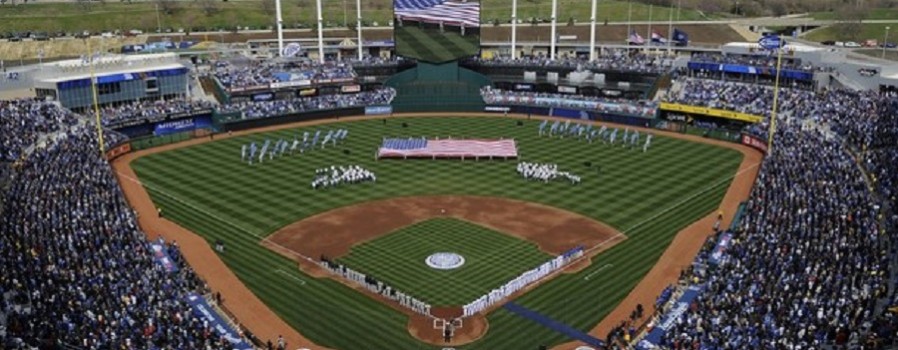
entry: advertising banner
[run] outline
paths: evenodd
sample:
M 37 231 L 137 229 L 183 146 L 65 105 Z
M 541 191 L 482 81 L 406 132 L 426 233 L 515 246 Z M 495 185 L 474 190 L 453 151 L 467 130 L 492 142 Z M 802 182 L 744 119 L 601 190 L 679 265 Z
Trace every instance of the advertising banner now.
M 234 350 L 253 350 L 254 348 L 244 340 L 240 338 L 239 333 L 232 329 L 221 317 L 218 313 L 214 311 L 205 298 L 195 293 L 189 293 L 186 298 L 188 303 L 192 308 L 195 316 L 205 321 L 220 335 L 232 344 L 231 348 Z
M 505 113 L 510 111 L 510 107 L 498 106 L 486 106 L 485 109 L 486 112 L 496 112 Z
M 189 118 L 160 123 L 154 126 L 154 135 L 159 136 L 205 128 L 208 128 L 212 126 L 211 117 L 197 117 L 193 118 Z
M 642 350 L 655 349 L 668 330 L 673 326 L 677 319 L 683 315 L 688 310 L 689 306 L 698 296 L 704 289 L 704 285 L 694 285 L 687 288 L 674 304 L 672 308 L 663 316 L 660 321 L 635 348 Z
M 564 86 L 558 86 L 558 92 L 560 93 L 571 94 L 575 94 L 577 93 L 577 89 L 576 87 Z
M 130 142 L 126 142 L 110 149 L 106 152 L 106 159 L 109 161 L 113 160 L 122 155 L 131 152 L 131 146 Z
M 175 263 L 171 259 L 167 248 L 162 239 L 150 242 L 150 250 L 152 254 L 154 262 L 163 267 L 167 272 L 172 273 L 177 272 L 179 269 Z
M 743 144 L 759 150 L 766 154 L 768 150 L 767 142 L 751 135 L 747 134 L 742 134 L 742 142 Z
M 345 85 L 341 87 L 341 92 L 344 93 L 356 93 L 361 91 L 361 86 L 359 85 Z
M 709 258 L 708 262 L 713 265 L 718 265 L 723 258 L 726 251 L 732 243 L 733 234 L 729 232 L 725 232 L 719 237 L 718 241 Z
M 365 115 L 382 115 L 391 114 L 392 112 L 392 106 L 368 106 L 366 107 L 365 108 Z
M 291 87 L 310 86 L 312 82 L 309 80 L 292 80 L 294 81 L 274 82 L 269 85 L 271 89 L 287 88 Z
M 672 111 L 690 113 L 701 115 L 733 120 L 752 123 L 757 123 L 763 120 L 765 117 L 749 114 L 725 110 L 704 107 L 662 102 L 660 105 L 660 109 L 666 111 Z

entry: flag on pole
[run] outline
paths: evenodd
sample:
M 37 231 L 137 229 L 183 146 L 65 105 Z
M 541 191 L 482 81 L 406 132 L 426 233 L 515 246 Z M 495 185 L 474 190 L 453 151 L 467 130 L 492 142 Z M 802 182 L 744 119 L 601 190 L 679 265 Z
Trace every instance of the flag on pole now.
M 687 46 L 689 41 L 689 37 L 687 33 L 677 28 L 675 28 L 673 32 L 673 38 L 672 38 L 677 45 L 678 46 Z
M 641 37 L 635 30 L 630 33 L 630 35 L 628 39 L 628 43 L 634 45 L 642 45 L 646 42 L 645 41 L 643 37 Z

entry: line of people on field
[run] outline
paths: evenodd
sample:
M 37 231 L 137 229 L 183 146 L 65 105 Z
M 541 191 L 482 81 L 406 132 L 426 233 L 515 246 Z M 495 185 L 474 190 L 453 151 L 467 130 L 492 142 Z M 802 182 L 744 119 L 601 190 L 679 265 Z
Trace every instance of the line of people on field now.
M 332 166 L 325 168 L 320 168 L 315 170 L 315 177 L 311 183 L 312 189 L 319 189 L 339 186 L 345 184 L 354 184 L 366 182 L 376 182 L 377 178 L 373 172 L 358 165 L 350 165 L 348 166 Z
M 547 183 L 556 179 L 567 179 L 573 185 L 579 184 L 581 181 L 581 177 L 566 171 L 559 171 L 557 164 L 551 163 L 518 162 L 516 169 L 517 173 L 526 179 L 540 181 Z

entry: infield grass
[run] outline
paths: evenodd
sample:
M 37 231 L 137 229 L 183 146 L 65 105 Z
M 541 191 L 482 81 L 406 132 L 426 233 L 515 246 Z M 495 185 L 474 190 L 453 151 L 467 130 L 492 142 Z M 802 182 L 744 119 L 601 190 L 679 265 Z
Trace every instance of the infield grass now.
M 441 218 L 423 221 L 370 241 L 353 247 L 348 255 L 336 260 L 355 270 L 377 278 L 394 288 L 433 306 L 462 306 L 499 287 L 526 271 L 537 267 L 554 257 L 540 251 L 534 243 L 503 234 L 466 221 L 448 218 Z M 429 267 L 424 261 L 428 256 L 439 252 L 457 253 L 465 258 L 465 264 L 458 268 L 449 270 L 440 270 Z
M 517 119 L 444 117 L 392 119 L 385 125 L 378 119 L 258 133 L 155 154 L 135 160 L 132 165 L 156 204 L 164 208 L 167 217 L 212 242 L 219 238 L 228 244 L 228 252 L 220 256 L 245 284 L 286 321 L 318 344 L 337 349 L 437 349 L 415 341 L 406 330 L 406 316 L 331 279 L 314 279 L 298 271 L 295 263 L 261 246 L 259 241 L 279 228 L 317 213 L 355 203 L 400 196 L 457 194 L 506 197 L 561 208 L 605 222 L 626 234 L 629 238 L 594 258 L 591 265 L 578 273 L 558 276 L 515 300 L 520 304 L 585 332 L 595 325 L 623 299 L 658 259 L 678 231 L 717 208 L 743 156 L 737 150 L 657 136 L 648 152 L 566 139 L 537 138 L 537 119 L 516 127 Z M 472 138 L 516 138 L 522 160 L 557 163 L 560 169 L 582 176 L 582 183 L 575 187 L 563 182 L 540 183 L 521 179 L 515 172 L 515 161 L 376 161 L 373 156 L 383 137 L 404 136 Z M 350 133 L 344 145 L 252 166 L 240 163 L 240 145 L 269 139 L 302 137 L 302 132 L 346 127 Z M 490 329 L 484 338 L 461 349 L 530 349 L 539 344 L 555 345 L 570 339 L 501 309 L 488 315 Z M 315 168 L 345 164 L 358 164 L 377 173 L 376 185 L 348 186 L 326 191 L 313 191 L 309 185 Z M 284 270 L 305 284 L 283 276 Z

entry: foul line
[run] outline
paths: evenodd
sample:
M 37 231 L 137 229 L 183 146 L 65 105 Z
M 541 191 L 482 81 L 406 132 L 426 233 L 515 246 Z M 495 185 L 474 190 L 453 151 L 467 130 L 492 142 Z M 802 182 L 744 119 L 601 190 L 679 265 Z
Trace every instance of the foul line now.
M 721 185 L 736 178 L 746 172 L 758 167 L 761 163 L 760 162 L 739 171 L 734 174 L 719 181 L 706 188 L 691 195 L 648 218 L 643 221 L 636 224 L 623 231 L 622 234 L 631 231 L 636 228 L 648 223 L 670 211 L 675 209 L 685 204 L 698 196 L 717 188 Z
M 605 265 L 590 273 L 586 276 L 585 276 L 584 280 L 588 280 L 593 276 L 599 272 L 600 272 L 606 268 L 615 266 L 612 264 L 605 264 Z
M 180 198 L 170 193 L 161 190 L 157 187 L 141 181 L 121 172 L 117 171 L 115 172 L 123 178 L 128 180 L 166 196 L 182 204 L 200 212 L 206 215 L 249 234 L 265 243 L 270 244 L 310 262 L 317 264 L 313 259 L 292 250 L 268 239 L 268 237 L 262 237 L 258 234 L 246 228 L 234 223 L 198 206 Z
M 274 272 L 288 277 L 298 282 L 302 285 L 306 285 L 306 281 L 282 269 L 276 269 Z

